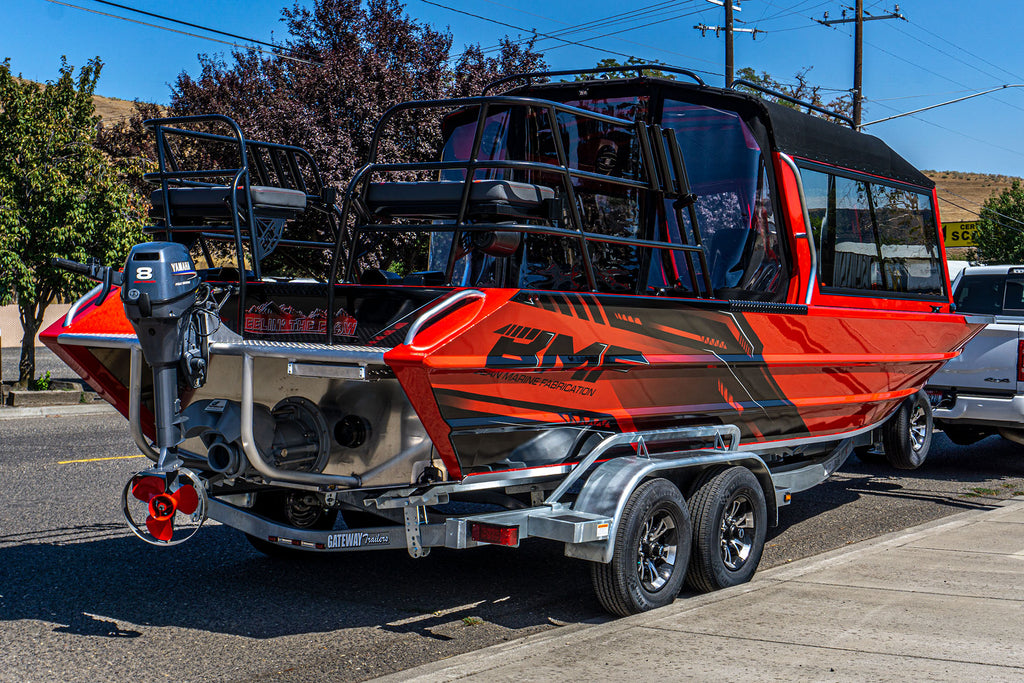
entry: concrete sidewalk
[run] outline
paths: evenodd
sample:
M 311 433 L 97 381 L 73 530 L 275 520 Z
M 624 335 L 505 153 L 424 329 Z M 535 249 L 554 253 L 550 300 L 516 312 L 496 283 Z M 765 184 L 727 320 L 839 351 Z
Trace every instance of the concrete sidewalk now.
M 748 584 L 710 594 L 682 599 L 663 609 L 598 625 L 575 625 L 408 670 L 379 680 L 392 681 L 595 681 L 615 679 L 640 680 L 1024 680 L 1024 499 L 1016 498 L 993 510 L 967 512 L 760 573 Z

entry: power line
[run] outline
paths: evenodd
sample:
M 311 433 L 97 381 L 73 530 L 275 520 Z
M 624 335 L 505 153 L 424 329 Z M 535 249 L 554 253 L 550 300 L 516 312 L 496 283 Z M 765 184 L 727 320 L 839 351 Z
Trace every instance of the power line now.
M 1002 146 L 996 144 L 967 134 L 955 129 L 949 128 L 923 118 L 916 114 L 909 117 L 939 129 L 965 138 L 972 141 L 977 142 L 1001 151 L 1024 157 L 1024 153 L 1017 150 Z M 898 111 L 893 107 L 882 104 L 881 106 L 891 111 Z
M 454 8 L 431 0 L 419 0 L 423 3 L 489 22 L 509 28 L 522 31 L 528 31 L 522 27 L 463 10 Z M 602 52 L 609 53 L 629 58 L 635 56 L 624 53 L 611 50 L 607 50 L 575 41 L 568 40 L 539 32 L 533 31 L 535 35 L 551 38 L 561 41 L 562 43 L 575 45 Z
M 707 10 L 701 9 L 684 13 L 642 24 L 621 29 L 617 31 L 594 36 L 588 36 L 585 40 L 596 40 L 602 38 L 615 36 L 619 33 L 637 30 L 643 28 L 654 25 L 664 23 L 696 14 Z M 713 63 L 709 60 L 699 59 L 702 61 Z M 712 73 L 704 71 L 703 73 Z M 557 47 L 565 47 L 564 46 L 555 46 Z
M 993 219 L 989 219 L 994 224 L 1005 229 L 1018 232 L 1024 234 L 1024 223 L 1018 219 L 995 212 L 998 215 L 1021 224 L 1021 226 L 1007 224 Z M 939 196 L 939 200 L 945 202 L 970 214 L 981 218 L 981 214 L 977 212 L 962 206 L 944 197 Z
M 944 50 L 894 25 L 890 27 L 911 39 L 916 41 L 949 58 L 994 79 L 1000 79 L 1001 77 L 968 63 Z M 1014 77 L 1020 80 L 1024 80 L 1019 77 Z M 1010 72 L 1003 69 L 1006 73 Z
M 667 2 L 663 1 L 629 11 L 611 15 L 574 25 L 570 25 L 566 28 L 553 31 L 548 35 L 553 38 L 579 33 L 601 26 L 609 26 L 633 20 L 642 16 L 665 10 L 672 6 L 682 4 L 676 0 L 672 0 Z M 486 47 L 485 52 L 500 48 L 500 45 Z M 546 17 L 541 17 L 559 23 L 565 23 Z M 517 42 L 527 42 L 531 39 L 525 39 Z M 492 2 L 494 0 L 486 0 Z
M 166 21 L 237 39 L 258 44 L 277 49 L 286 49 L 293 52 L 296 50 L 282 46 L 252 38 L 231 33 L 162 15 L 125 5 L 120 4 L 106 0 L 90 0 L 93 2 L 121 9 Z
M 320 62 L 284 54 L 280 52 L 267 50 L 249 45 L 242 44 L 184 31 L 113 14 L 89 8 L 83 7 L 59 0 L 43 0 L 46 2 L 91 13 L 98 15 L 121 20 L 186 36 L 205 40 L 244 49 L 253 50 L 265 54 L 276 56 L 280 58 L 307 64 L 321 65 Z M 251 40 L 247 38 L 243 40 Z
M 958 194 L 947 190 L 943 190 L 944 194 L 949 194 L 967 202 L 986 209 L 985 205 Z M 997 216 L 1007 219 L 1024 226 L 1024 220 L 1019 219 L 1002 213 L 989 208 L 988 211 Z M 977 216 L 981 217 L 980 213 L 959 205 L 943 197 L 938 198 L 962 210 Z M 1024 227 L 1020 228 L 1014 228 L 1020 230 L 1024 230 Z M 1011 227 L 1004 225 L 1002 227 Z
M 1000 70 L 1016 79 L 1021 79 L 1021 76 L 1012 72 L 977 55 L 931 31 L 920 24 L 915 22 L 907 22 L 920 30 L 931 35 L 941 41 L 948 44 L 978 60 Z
M 548 51 L 569 45 L 573 45 L 608 54 L 634 59 L 637 55 L 591 45 L 580 41 L 568 40 L 557 35 L 544 33 L 534 30 L 535 35 L 560 41 L 564 44 L 548 48 Z M 430 0 L 419 0 L 424 3 L 461 14 L 520 31 L 530 32 L 523 27 L 452 7 Z M 641 27 L 670 20 L 671 18 L 622 30 L 634 30 Z M 606 34 L 601 36 L 589 37 L 585 40 L 593 40 L 614 34 Z M 715 74 L 706 70 L 692 69 L 700 73 Z
M 538 43 L 549 39 L 559 40 L 568 35 L 581 33 L 641 19 L 645 15 L 654 14 L 663 10 L 668 6 L 683 4 L 675 1 L 658 3 L 641 8 L 635 11 L 620 13 L 551 32 L 538 39 L 535 37 L 512 42 L 516 44 L 523 44 L 535 38 Z M 673 55 L 694 61 L 717 65 L 717 62 L 699 57 L 623 38 L 619 34 L 655 24 L 676 19 L 707 10 L 701 9 L 696 11 L 662 18 L 654 22 L 622 28 L 616 31 L 595 36 L 589 36 L 582 40 L 591 41 L 606 37 L 611 37 L 619 42 L 634 45 L 658 52 Z M 498 44 L 481 50 L 486 54 L 500 51 L 502 45 Z M 547 48 L 548 51 L 565 47 L 571 42 L 563 40 L 563 44 Z M 695 70 L 705 74 L 720 75 L 713 71 Z M 526 31 L 522 26 L 519 30 Z

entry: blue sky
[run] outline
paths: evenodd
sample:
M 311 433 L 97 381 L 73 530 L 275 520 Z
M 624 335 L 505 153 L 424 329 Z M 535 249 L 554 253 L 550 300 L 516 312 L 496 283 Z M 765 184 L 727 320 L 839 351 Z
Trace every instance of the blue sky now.
M 1024 84 L 1023 3 L 1001 0 L 975 5 L 949 0 L 905 0 L 898 5 L 906 20 L 869 21 L 865 24 L 864 121 L 870 121 L 1005 84 Z M 419 20 L 452 30 L 457 50 L 472 42 L 490 47 L 504 34 L 525 35 L 532 29 L 544 34 L 603 19 L 592 27 L 564 37 L 589 47 L 549 39 L 539 42 L 553 68 L 587 67 L 606 57 L 632 55 L 697 70 L 712 84 L 722 84 L 724 39 L 692 29 L 695 24 L 722 24 L 723 8 L 706 0 L 655 3 L 651 0 L 436 0 L 438 4 L 485 16 L 515 28 L 468 16 L 421 0 L 407 0 L 407 11 Z M 181 71 L 198 72 L 197 53 L 228 52 L 229 46 L 87 12 L 45 0 L 0 0 L 7 26 L 0 57 L 10 57 L 13 70 L 35 80 L 53 79 L 62 54 L 76 67 L 97 54 L 106 63 L 97 92 L 120 98 L 167 102 L 170 84 Z M 1024 86 L 866 128 L 921 168 L 1024 175 L 1024 90 Z M 854 0 L 742 0 L 736 17 L 759 31 L 755 40 L 738 33 L 735 44 L 736 66 L 752 66 L 786 82 L 801 68 L 811 66 L 810 78 L 815 84 L 839 91 L 853 86 L 853 24 L 829 28 L 814 22 L 827 11 L 835 19 Z M 285 37 L 279 13 L 286 0 L 117 0 L 122 4 L 266 41 Z M 67 0 L 68 4 L 154 23 L 159 22 L 87 0 Z M 892 2 L 865 0 L 865 9 L 876 16 L 893 10 Z M 629 21 L 605 19 L 626 12 L 644 13 Z M 177 25 L 178 31 L 201 32 Z

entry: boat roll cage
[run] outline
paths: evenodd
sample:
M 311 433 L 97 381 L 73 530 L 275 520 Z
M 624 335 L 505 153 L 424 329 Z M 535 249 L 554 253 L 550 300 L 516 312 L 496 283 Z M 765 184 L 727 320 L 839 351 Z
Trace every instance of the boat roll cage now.
M 636 73 L 637 78 L 647 78 L 646 71 L 683 75 L 693 79 L 696 84 L 703 87 L 707 85 L 697 74 L 692 71 L 669 65 L 654 63 L 642 63 L 621 66 L 523 73 L 510 75 L 488 83 L 483 89 L 482 94 L 485 95 L 491 90 L 515 81 L 525 81 L 527 86 L 533 85 L 536 80 L 562 76 L 584 76 L 608 73 Z M 745 79 L 733 79 L 727 87 L 733 90 L 740 86 L 774 97 L 842 121 L 856 130 L 856 125 L 851 117 Z
M 278 245 L 331 252 L 327 294 L 329 310 L 334 310 L 334 284 L 355 282 L 358 260 L 370 250 L 360 251 L 367 233 L 453 233 L 443 281 L 451 286 L 464 234 L 511 233 L 559 236 L 577 242 L 586 289 L 599 290 L 589 245 L 596 243 L 683 253 L 688 262 L 689 296 L 708 299 L 714 294 L 684 156 L 674 130 L 640 120 L 628 120 L 537 97 L 487 94 L 475 97 L 407 102 L 390 107 L 376 124 L 371 140 L 367 163 L 356 171 L 339 201 L 338 191 L 325 185 L 315 160 L 301 147 L 246 139 L 236 121 L 221 114 L 149 119 L 144 125 L 155 134 L 159 171 L 144 175 L 167 199 L 152 212 L 163 224 L 148 228 L 172 241 L 177 233 L 196 237 L 210 267 L 214 263 L 206 240 L 232 241 L 238 256 L 238 304 L 240 320 L 245 307 L 247 283 L 263 280 L 261 261 Z M 633 177 L 614 176 L 572 167 L 562 134 L 551 134 L 555 161 L 479 158 L 487 119 L 495 112 L 516 107 L 545 116 L 552 132 L 560 131 L 559 114 L 618 128 L 635 137 L 640 164 Z M 584 230 L 575 180 L 589 181 L 592 187 L 623 188 L 652 193 L 671 203 L 679 230 L 679 242 L 618 236 Z M 467 159 L 389 163 L 380 161 L 382 140 L 396 116 L 413 111 L 471 111 L 477 110 L 471 149 Z M 422 220 L 403 218 L 399 223 L 375 213 L 370 191 L 373 185 L 390 186 L 397 191 L 410 183 L 387 183 L 397 174 L 428 173 L 440 178 L 445 171 L 462 171 L 464 180 L 419 183 L 426 191 L 444 190 L 449 196 L 459 184 L 457 207 L 444 212 L 412 212 Z M 480 202 L 474 195 L 474 181 L 479 171 L 531 171 L 556 180 L 556 188 L 532 187 L 549 196 L 519 216 L 496 216 L 490 211 L 473 211 Z M 168 191 L 178 188 L 224 189 L 223 220 L 179 222 Z M 234 147 L 239 164 L 223 167 L 185 170 L 171 142 L 176 138 Z M 554 76 L 636 71 L 640 75 L 652 69 L 689 76 L 701 88 L 708 86 L 693 72 L 654 63 L 629 66 L 517 74 L 488 83 L 483 92 L 516 80 L 533 81 Z M 309 209 L 324 215 L 332 242 L 281 238 L 286 218 L 294 218 Z M 276 189 L 302 197 L 301 206 L 265 215 L 252 190 Z M 793 101 L 785 95 L 742 80 L 733 83 Z M 191 129 L 204 124 L 227 126 L 230 135 Z M 839 118 L 845 117 L 805 102 L 796 103 Z M 327 326 L 328 343 L 334 343 L 334 326 Z M 252 272 L 246 268 L 246 246 L 251 256 Z
M 261 232 L 260 217 L 254 204 L 252 190 L 253 186 L 274 187 L 304 193 L 307 207 L 325 216 L 331 233 L 336 242 L 340 236 L 336 190 L 325 185 L 317 165 L 307 151 L 296 146 L 246 139 L 237 122 L 224 115 L 211 114 L 151 119 L 144 122 L 146 129 L 154 133 L 159 171 L 144 174 L 144 180 L 159 186 L 162 197 L 168 198 L 170 188 L 219 188 L 225 185 L 209 181 L 215 178 L 229 178 L 226 195 L 229 210 L 224 217 L 229 223 L 222 226 L 175 224 L 172 201 L 162 200 L 162 225 L 150 228 L 149 232 L 163 232 L 169 242 L 177 232 L 197 236 L 207 262 L 212 267 L 213 259 L 205 240 L 233 240 L 239 260 L 240 307 L 244 301 L 247 277 L 244 261 L 244 248 L 247 242 L 252 258 L 254 280 L 262 279 L 261 262 L 270 250 Z M 181 170 L 182 163 L 172 144 L 175 138 L 225 144 L 236 147 L 239 163 L 237 167 Z M 315 249 L 331 249 L 335 243 L 279 239 L 273 245 Z M 206 123 L 220 124 L 230 129 L 231 135 L 226 135 L 179 127 L 183 125 L 194 126 Z
M 461 237 L 466 233 L 509 232 L 560 236 L 578 242 L 587 289 L 597 291 L 597 280 L 589 247 L 592 242 L 683 252 L 689 262 L 690 287 L 697 297 L 712 298 L 713 293 L 706 256 L 701 241 L 695 205 L 696 196 L 691 192 L 685 162 L 675 131 L 656 124 L 623 119 L 548 100 L 529 97 L 500 95 L 453 99 L 409 102 L 394 106 L 381 117 L 372 137 L 368 162 L 354 174 L 344 194 L 341 224 L 346 227 L 354 220 L 343 281 L 353 282 L 361 238 L 366 232 L 452 232 L 453 238 L 444 275 L 446 283 L 452 281 Z M 546 116 L 552 131 L 559 131 L 559 112 L 620 128 L 636 135 L 641 164 L 640 180 L 572 168 L 561 134 L 552 135 L 557 163 L 539 161 L 479 159 L 487 117 L 498 108 L 529 108 Z M 682 243 L 624 237 L 584 231 L 573 179 L 584 179 L 603 184 L 652 192 L 672 201 L 679 225 L 685 225 L 681 212 L 687 211 L 691 231 L 680 230 Z M 472 145 L 468 160 L 389 163 L 378 162 L 381 139 L 390 121 L 403 111 L 441 109 L 468 110 L 478 108 Z M 463 171 L 470 182 L 463 181 L 457 207 L 444 223 L 429 221 L 397 224 L 380 222 L 368 196 L 374 177 L 399 173 L 445 171 Z M 478 171 L 505 170 L 544 172 L 559 179 L 553 212 L 550 205 L 532 217 L 561 224 L 563 209 L 568 227 L 534 223 L 471 220 L 473 179 Z M 343 240 L 337 240 L 329 283 L 337 282 L 343 254 Z M 329 305 L 333 311 L 333 287 L 329 289 Z M 438 184 L 451 185 L 459 181 L 449 181 Z

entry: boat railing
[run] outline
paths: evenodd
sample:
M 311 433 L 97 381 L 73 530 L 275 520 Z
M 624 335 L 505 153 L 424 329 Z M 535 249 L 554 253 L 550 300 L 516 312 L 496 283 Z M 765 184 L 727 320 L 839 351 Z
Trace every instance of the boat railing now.
M 411 102 L 392 107 L 381 117 L 371 141 L 369 161 L 354 174 L 345 192 L 341 212 L 341 231 L 351 231 L 350 239 L 337 241 L 329 283 L 354 281 L 365 233 L 453 233 L 443 281 L 452 282 L 458 256 L 457 251 L 464 234 L 490 232 L 555 235 L 577 242 L 586 288 L 592 291 L 599 289 L 589 245 L 602 243 L 683 253 L 687 260 L 690 290 L 695 297 L 712 298 L 713 292 L 707 260 L 701 240 L 695 204 L 696 198 L 690 190 L 684 158 L 675 131 L 640 121 L 624 119 L 548 100 L 514 96 L 492 96 Z M 577 197 L 576 181 L 587 181 L 606 188 L 623 188 L 652 193 L 672 202 L 680 230 L 680 242 L 613 235 L 585 230 Z M 379 160 L 380 143 L 394 117 L 403 112 L 441 109 L 476 112 L 472 147 L 466 159 L 416 162 L 388 163 Z M 636 140 L 640 167 L 634 177 L 616 176 L 577 168 L 571 162 L 560 132 L 559 113 L 628 131 Z M 444 223 L 438 221 L 439 215 L 397 223 L 376 214 L 369 195 L 375 179 L 410 173 L 440 177 L 452 171 L 461 173 L 463 181 L 432 181 L 432 189 L 459 187 L 457 206 L 444 215 Z M 532 215 L 486 220 L 471 216 L 473 183 L 478 174 L 504 170 L 536 173 L 556 179 L 554 190 L 554 205 L 538 202 Z M 485 125 L 491 112 L 515 107 L 540 113 L 551 127 L 555 161 L 494 159 L 479 159 Z M 333 306 L 333 286 L 328 288 L 329 306 Z
M 730 90 L 739 87 L 744 87 L 775 98 L 784 100 L 791 103 L 833 118 L 842 121 L 856 131 L 857 127 L 853 119 L 848 116 L 813 103 L 802 100 L 793 96 L 744 79 L 734 79 L 729 85 Z
M 682 75 L 693 79 L 696 84 L 704 86 L 705 82 L 693 71 L 672 66 L 652 63 L 643 63 L 608 67 L 596 67 L 592 68 L 551 71 L 543 71 L 513 74 L 488 83 L 483 89 L 482 94 L 487 95 L 489 91 L 496 89 L 503 85 L 517 81 L 524 81 L 526 86 L 533 85 L 536 80 L 568 76 L 581 77 L 594 76 L 600 79 L 600 74 L 624 74 L 634 72 L 640 78 L 650 75 L 645 72 Z
M 339 237 L 337 191 L 325 185 L 318 166 L 307 151 L 296 146 L 247 139 L 236 121 L 224 115 L 199 115 L 149 119 L 143 125 L 155 135 L 158 170 L 144 175 L 144 179 L 160 188 L 153 195 L 154 215 L 160 222 L 148 230 L 163 235 L 167 241 L 174 241 L 176 235 L 197 240 L 209 267 L 213 268 L 214 258 L 208 246 L 209 241 L 232 242 L 238 259 L 239 307 L 245 301 L 246 280 L 261 280 L 263 259 L 279 246 L 330 251 Z M 307 209 L 323 215 L 331 241 L 299 240 L 281 237 L 285 222 L 305 213 Z M 208 196 L 191 205 L 197 197 L 182 197 L 182 189 L 195 195 L 216 190 L 223 191 L 221 206 L 215 206 Z M 275 191 L 287 201 L 276 203 L 264 196 Z M 207 145 L 203 150 L 185 150 L 192 141 Z M 249 251 L 252 273 L 247 272 L 245 249 Z M 217 145 L 222 146 L 223 154 L 210 151 Z M 227 128 L 229 135 L 210 131 Z

